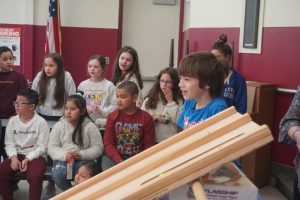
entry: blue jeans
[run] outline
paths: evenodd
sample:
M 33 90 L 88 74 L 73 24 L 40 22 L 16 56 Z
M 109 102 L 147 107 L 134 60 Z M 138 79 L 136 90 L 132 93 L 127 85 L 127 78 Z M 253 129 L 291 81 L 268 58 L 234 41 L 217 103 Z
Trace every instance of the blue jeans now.
M 103 171 L 104 171 L 116 165 L 116 164 L 110 157 L 105 154 L 102 155 L 102 159 L 101 166 Z
M 71 180 L 67 180 L 67 162 L 65 161 L 53 161 L 53 164 L 51 174 L 52 178 L 55 183 L 60 189 L 64 191 L 72 187 Z M 86 162 L 88 162 L 85 160 L 75 160 L 73 166 L 73 173 L 72 175 L 73 179 L 78 170 L 80 166 Z
M 104 171 L 116 165 L 116 164 L 108 155 L 104 154 L 102 155 L 102 159 L 101 166 L 103 171 Z M 130 156 L 122 155 L 121 154 L 121 158 L 124 160 L 128 160 L 126 159 L 130 158 Z

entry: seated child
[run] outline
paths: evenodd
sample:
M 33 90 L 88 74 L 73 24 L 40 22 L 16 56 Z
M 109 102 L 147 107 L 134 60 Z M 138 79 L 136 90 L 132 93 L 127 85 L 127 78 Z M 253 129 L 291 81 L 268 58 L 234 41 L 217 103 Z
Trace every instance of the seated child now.
M 71 182 L 80 165 L 85 162 L 94 160 L 101 156 L 103 151 L 103 144 L 101 135 L 98 128 L 96 126 L 91 120 L 87 112 L 85 100 L 81 95 L 72 95 L 67 98 L 64 109 L 64 115 L 54 126 L 49 137 L 48 152 L 53 161 L 53 166 L 51 174 L 53 180 L 58 187 L 64 191 L 72 187 Z
M 226 71 L 225 66 L 218 61 L 212 53 L 203 53 L 193 53 L 184 58 L 181 63 L 178 70 L 180 77 L 180 81 L 179 86 L 182 92 L 185 101 L 183 109 L 177 123 L 181 129 L 187 129 L 193 126 L 198 123 L 202 122 L 208 118 L 227 108 L 226 103 L 224 99 L 220 97 L 221 92 L 223 88 L 224 82 L 225 73 Z
M 135 83 L 131 81 L 125 81 L 117 86 L 116 92 L 118 109 L 108 115 L 104 137 L 104 144 L 105 154 L 102 158 L 102 169 L 105 170 L 129 158 L 154 145 L 155 143 L 155 134 L 154 123 L 151 115 L 136 106 L 136 102 L 138 98 L 139 89 Z
M 224 34 L 222 34 L 217 42 L 215 42 L 211 50 L 211 53 L 215 55 L 218 60 L 224 63 L 228 71 L 228 73 L 225 78 L 224 83 L 224 87 L 221 95 L 225 100 L 228 107 L 233 106 L 235 106 L 236 110 L 240 113 L 242 114 L 246 113 L 247 107 L 247 88 L 245 80 L 231 65 L 232 54 L 233 54 L 231 47 L 227 42 L 227 36 Z
M 99 167 L 99 163 L 92 161 L 88 161 L 90 162 L 85 163 L 80 166 L 74 179 L 75 185 L 77 185 L 81 183 L 98 174 L 101 172 L 101 168 Z
M 89 58 L 87 67 L 88 73 L 90 77 L 89 79 L 85 80 L 78 85 L 78 90 L 83 92 L 83 95 L 86 100 L 87 108 L 88 112 L 91 117 L 97 125 L 97 119 L 102 118 L 106 118 L 109 113 L 113 111 L 117 108 L 116 101 L 115 88 L 114 84 L 105 78 L 104 75 L 106 67 L 106 61 L 104 56 L 100 55 L 95 55 Z
M 38 200 L 41 198 L 43 178 L 44 173 L 46 169 L 46 151 L 49 134 L 49 128 L 46 121 L 44 119 L 34 112 L 39 100 L 39 96 L 37 92 L 28 88 L 26 88 L 18 92 L 16 100 L 14 103 L 17 115 L 11 118 L 10 119 L 7 125 L 5 139 L 5 149 L 9 158 L 5 159 L 3 163 L 0 164 L 0 195 L 4 200 L 13 199 L 12 176 L 19 171 L 24 172 L 27 178 L 29 185 L 29 199 L 34 200 Z
M 220 97 L 221 92 L 223 88 L 224 82 L 224 78 L 226 73 L 226 69 L 224 65 L 218 61 L 214 55 L 210 53 L 198 52 L 190 54 L 184 58 L 181 62 L 179 67 L 178 72 L 180 76 L 180 81 L 179 86 L 182 92 L 185 101 L 183 109 L 177 123 L 181 129 L 187 129 L 199 123 L 201 123 L 210 117 L 228 108 L 224 99 Z M 189 187 L 182 186 L 170 192 L 171 193 L 179 193 L 186 194 L 186 197 L 181 200 L 186 200 L 190 199 L 191 194 L 189 190 L 185 189 Z
M 0 46 L 0 119 L 8 119 L 16 114 L 14 104 L 13 106 L 13 101 L 15 101 L 17 94 L 20 90 L 28 87 L 27 81 L 24 75 L 15 71 L 13 67 L 14 61 L 14 56 L 12 50 L 6 46 Z M 6 153 L 4 149 L 5 144 L 4 146 L 5 127 L 2 127 L 0 120 L 0 161 L 1 157 L 5 158 L 7 157 Z
M 179 83 L 179 77 L 176 69 L 168 67 L 160 71 L 157 77 L 144 102 L 143 103 L 141 108 L 151 114 L 155 123 L 156 143 L 158 143 L 176 134 L 177 132 L 177 121 L 181 111 L 183 103 L 183 99 L 178 85 Z

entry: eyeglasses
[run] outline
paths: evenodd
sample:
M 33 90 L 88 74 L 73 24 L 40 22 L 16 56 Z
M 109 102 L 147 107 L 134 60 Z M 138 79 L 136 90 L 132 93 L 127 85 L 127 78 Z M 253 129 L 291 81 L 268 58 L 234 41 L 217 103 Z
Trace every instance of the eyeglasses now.
M 168 81 L 160 80 L 160 84 L 165 84 L 169 86 L 170 86 L 174 83 L 172 81 Z
M 33 103 L 29 103 L 23 102 L 13 101 L 13 105 L 17 107 L 24 105 L 29 105 Z

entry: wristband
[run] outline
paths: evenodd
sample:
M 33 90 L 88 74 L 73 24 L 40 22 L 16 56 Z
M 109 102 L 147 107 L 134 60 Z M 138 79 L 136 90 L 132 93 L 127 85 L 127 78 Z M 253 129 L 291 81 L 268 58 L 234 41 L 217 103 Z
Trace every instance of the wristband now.
M 296 142 L 298 141 L 295 140 L 295 136 L 296 132 L 300 131 L 300 128 L 299 128 L 295 130 L 292 135 L 293 136 L 293 140 Z

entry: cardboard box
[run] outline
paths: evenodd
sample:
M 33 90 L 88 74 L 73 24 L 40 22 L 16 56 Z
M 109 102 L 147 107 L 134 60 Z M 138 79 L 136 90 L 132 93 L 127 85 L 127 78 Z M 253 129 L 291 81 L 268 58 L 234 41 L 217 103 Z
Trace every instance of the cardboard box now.
M 227 164 L 211 172 L 210 174 L 203 177 L 201 179 L 202 184 L 207 196 L 208 200 L 257 200 L 258 194 L 258 189 L 235 165 L 231 163 L 227 163 Z M 192 200 L 194 199 L 192 190 L 188 184 L 180 187 L 170 192 L 160 199 L 167 200 Z

